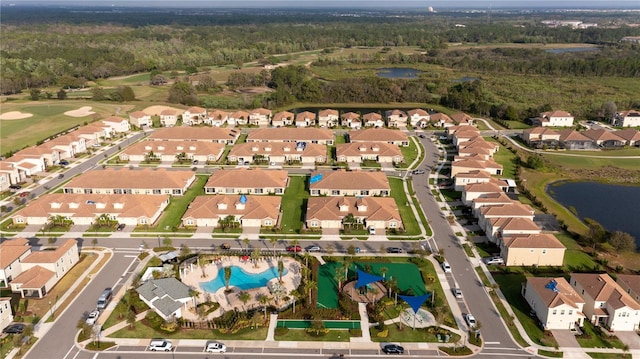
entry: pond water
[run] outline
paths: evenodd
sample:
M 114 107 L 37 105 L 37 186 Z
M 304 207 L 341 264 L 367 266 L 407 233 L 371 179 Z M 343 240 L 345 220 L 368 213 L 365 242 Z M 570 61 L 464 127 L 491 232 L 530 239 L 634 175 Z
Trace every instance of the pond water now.
M 416 69 L 410 68 L 378 68 L 376 74 L 378 77 L 387 78 L 417 79 L 422 71 Z
M 544 51 L 548 53 L 558 54 L 565 53 L 578 52 L 599 51 L 599 48 L 595 47 L 578 47 L 574 48 L 566 48 L 548 49 Z
M 591 182 L 573 182 L 561 181 L 548 186 L 546 190 L 550 196 L 567 208 L 574 207 L 580 218 L 591 218 L 603 225 L 608 231 L 612 232 L 618 230 L 631 234 L 636 240 L 640 248 L 640 215 L 637 210 L 640 202 L 640 187 L 615 185 Z

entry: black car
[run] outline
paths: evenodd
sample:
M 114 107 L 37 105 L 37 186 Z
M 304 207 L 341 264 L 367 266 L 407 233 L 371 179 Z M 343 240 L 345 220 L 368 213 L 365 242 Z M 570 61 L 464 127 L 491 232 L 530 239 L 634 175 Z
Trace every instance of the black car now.
M 387 249 L 387 253 L 404 253 L 404 250 L 402 248 L 396 247 L 390 247 L 388 248 Z
M 22 188 L 21 185 L 13 184 L 15 185 L 10 185 L 9 188 L 14 190 L 18 190 Z
M 117 231 L 122 231 L 125 227 L 127 225 L 120 223 L 122 224 L 118 224 L 117 229 Z
M 19 334 L 23 333 L 24 329 L 25 329 L 26 325 L 22 323 L 16 323 L 10 325 L 5 328 L 4 327 L 3 333 L 10 334 Z
M 59 179 L 62 179 L 64 176 L 64 174 L 60 174 L 56 177 Z
M 65 160 L 61 160 L 60 162 L 59 160 L 59 164 L 62 166 L 70 165 L 69 164 L 69 162 Z
M 384 346 L 383 345 L 382 351 L 386 354 L 403 354 L 404 352 L 404 348 L 401 346 L 394 344 L 388 344 Z

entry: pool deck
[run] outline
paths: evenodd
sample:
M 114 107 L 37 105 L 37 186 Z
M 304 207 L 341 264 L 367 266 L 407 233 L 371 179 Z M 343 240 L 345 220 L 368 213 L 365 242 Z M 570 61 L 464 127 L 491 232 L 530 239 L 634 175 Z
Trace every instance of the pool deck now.
M 225 294 L 225 287 L 221 288 L 214 293 L 206 292 L 200 287 L 200 283 L 210 281 L 219 275 L 224 275 L 223 268 L 229 266 L 237 266 L 247 273 L 262 273 L 270 267 L 278 268 L 278 258 L 283 261 L 288 274 L 282 275 L 282 284 L 285 289 L 284 297 L 301 284 L 301 268 L 299 263 L 292 258 L 272 256 L 262 257 L 254 263 L 251 259 L 245 260 L 235 256 L 223 256 L 213 263 L 208 264 L 201 268 L 196 264 L 184 269 L 181 276 L 182 282 L 198 291 L 197 302 L 200 303 L 206 301 L 205 297 L 209 295 L 211 301 L 220 303 L 220 308 L 208 315 L 205 319 L 215 318 L 232 309 L 246 310 L 256 307 L 262 307 L 258 299 L 265 294 L 270 300 L 270 304 L 276 304 L 272 294 L 267 286 L 246 290 L 251 297 L 245 304 L 238 298 L 242 290 L 230 285 L 230 292 Z M 202 320 L 192 308 L 182 311 L 183 318 L 196 321 Z M 278 277 L 269 280 L 268 285 L 279 281 Z M 285 305 L 283 298 L 278 305 Z

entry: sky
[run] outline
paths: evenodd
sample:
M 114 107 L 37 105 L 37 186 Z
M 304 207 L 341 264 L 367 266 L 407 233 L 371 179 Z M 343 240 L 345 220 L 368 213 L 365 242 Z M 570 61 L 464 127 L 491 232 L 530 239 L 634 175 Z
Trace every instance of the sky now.
M 240 0 L 186 0 L 177 2 L 166 0 L 2 0 L 4 4 L 12 3 L 17 5 L 22 4 L 38 4 L 59 5 L 70 4 L 103 6 L 107 5 L 122 6 L 137 6 L 188 7 L 219 7 L 223 8 L 238 7 L 339 7 L 376 8 L 381 7 L 406 8 L 425 8 L 431 6 L 437 11 L 438 8 L 562 8 L 613 8 L 640 9 L 640 0 L 514 0 L 424 0 L 420 1 L 410 0 L 350 0 L 346 1 L 330 0 Z

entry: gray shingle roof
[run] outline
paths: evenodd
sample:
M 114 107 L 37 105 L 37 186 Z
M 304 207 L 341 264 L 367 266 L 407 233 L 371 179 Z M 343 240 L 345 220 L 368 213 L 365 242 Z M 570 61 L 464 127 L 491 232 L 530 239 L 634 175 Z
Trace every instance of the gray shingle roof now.
M 152 303 L 157 310 L 168 316 L 180 308 L 182 304 L 177 300 L 188 298 L 190 297 L 190 288 L 175 278 L 171 277 L 172 278 L 165 278 L 148 281 L 136 289 L 137 292 L 148 301 Z

